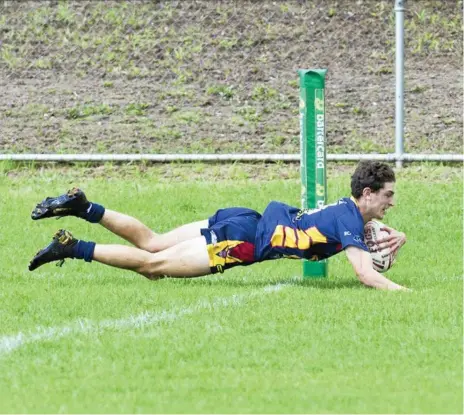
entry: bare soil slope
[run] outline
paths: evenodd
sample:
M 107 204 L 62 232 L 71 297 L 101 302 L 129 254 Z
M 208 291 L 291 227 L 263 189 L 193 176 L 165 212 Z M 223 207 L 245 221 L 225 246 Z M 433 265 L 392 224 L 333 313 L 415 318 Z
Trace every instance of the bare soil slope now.
M 168 2 L 118 1 L 23 2 L 7 1 L 0 2 L 0 147 L 2 152 L 11 152 L 214 153 L 232 152 L 297 153 L 299 148 L 298 100 L 299 96 L 297 70 L 301 68 L 328 68 L 327 87 L 327 138 L 330 152 L 392 152 L 394 147 L 395 61 L 395 21 L 392 1 L 172 1 Z M 423 1 L 409 3 L 405 16 L 406 28 L 406 121 L 405 142 L 407 152 L 462 152 L 462 1 Z

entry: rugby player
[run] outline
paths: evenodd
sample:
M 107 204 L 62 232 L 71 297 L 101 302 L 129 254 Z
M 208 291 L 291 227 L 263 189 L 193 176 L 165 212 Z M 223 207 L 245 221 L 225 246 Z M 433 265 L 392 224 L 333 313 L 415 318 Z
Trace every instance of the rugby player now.
M 58 230 L 50 244 L 35 255 L 29 265 L 31 271 L 47 263 L 72 258 L 98 262 L 115 267 L 134 271 L 152 280 L 168 277 L 197 277 L 225 271 L 235 266 L 245 266 L 264 261 L 291 258 L 318 261 L 344 251 L 360 281 L 367 286 L 380 289 L 397 290 L 407 289 L 374 270 L 368 248 L 364 242 L 364 226 L 370 219 L 383 219 L 386 211 L 394 205 L 395 173 L 388 164 L 372 161 L 360 162 L 351 178 L 351 197 L 342 199 L 321 209 L 305 210 L 275 201 L 270 202 L 262 214 L 252 209 L 237 207 L 221 209 L 207 219 L 184 225 L 164 234 L 157 234 L 133 217 L 107 209 L 96 203 L 88 201 L 83 191 L 75 188 L 58 197 L 48 197 L 37 205 L 31 215 L 33 220 L 61 216 L 75 216 L 100 225 L 134 245 L 104 245 L 77 239 L 67 230 Z M 388 247 L 395 252 L 406 242 L 405 234 L 387 226 L 388 236 L 378 241 L 377 249 Z

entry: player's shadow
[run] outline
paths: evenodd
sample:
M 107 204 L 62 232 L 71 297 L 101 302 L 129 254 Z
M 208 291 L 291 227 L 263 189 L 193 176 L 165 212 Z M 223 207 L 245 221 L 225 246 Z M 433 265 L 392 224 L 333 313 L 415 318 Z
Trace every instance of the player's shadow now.
M 360 289 L 365 287 L 358 281 L 353 279 L 339 280 L 332 280 L 325 278 L 323 279 L 304 279 L 298 280 L 296 285 L 304 287 L 324 289 L 347 289 L 345 288 L 354 289 Z
M 247 280 L 241 279 L 235 279 L 232 277 L 227 278 L 215 279 L 200 279 L 182 280 L 187 284 L 215 287 L 235 287 L 262 288 L 271 286 L 284 285 L 297 286 L 305 288 L 314 288 L 323 290 L 342 289 L 360 289 L 365 287 L 358 281 L 353 279 L 339 280 L 332 280 L 328 278 L 312 279 L 304 279 L 301 277 L 284 278 L 280 279 L 260 280 L 254 281 L 251 279 Z

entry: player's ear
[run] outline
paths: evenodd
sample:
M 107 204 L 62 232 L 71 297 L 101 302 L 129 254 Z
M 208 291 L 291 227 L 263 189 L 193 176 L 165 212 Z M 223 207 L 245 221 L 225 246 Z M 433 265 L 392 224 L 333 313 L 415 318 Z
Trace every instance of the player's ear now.
M 365 187 L 363 190 L 362 195 L 367 199 L 365 200 L 369 200 L 372 192 L 372 189 L 368 187 Z

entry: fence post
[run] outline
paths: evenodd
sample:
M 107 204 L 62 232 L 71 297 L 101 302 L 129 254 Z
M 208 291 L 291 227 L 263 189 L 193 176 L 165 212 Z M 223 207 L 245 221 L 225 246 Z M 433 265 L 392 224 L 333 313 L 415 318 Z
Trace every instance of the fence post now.
M 395 147 L 396 167 L 401 168 L 403 164 L 401 157 L 404 152 L 404 81 L 404 8 L 405 0 L 395 0 L 396 44 L 395 50 L 396 52 L 396 72 L 395 70 L 396 82 L 395 133 Z

